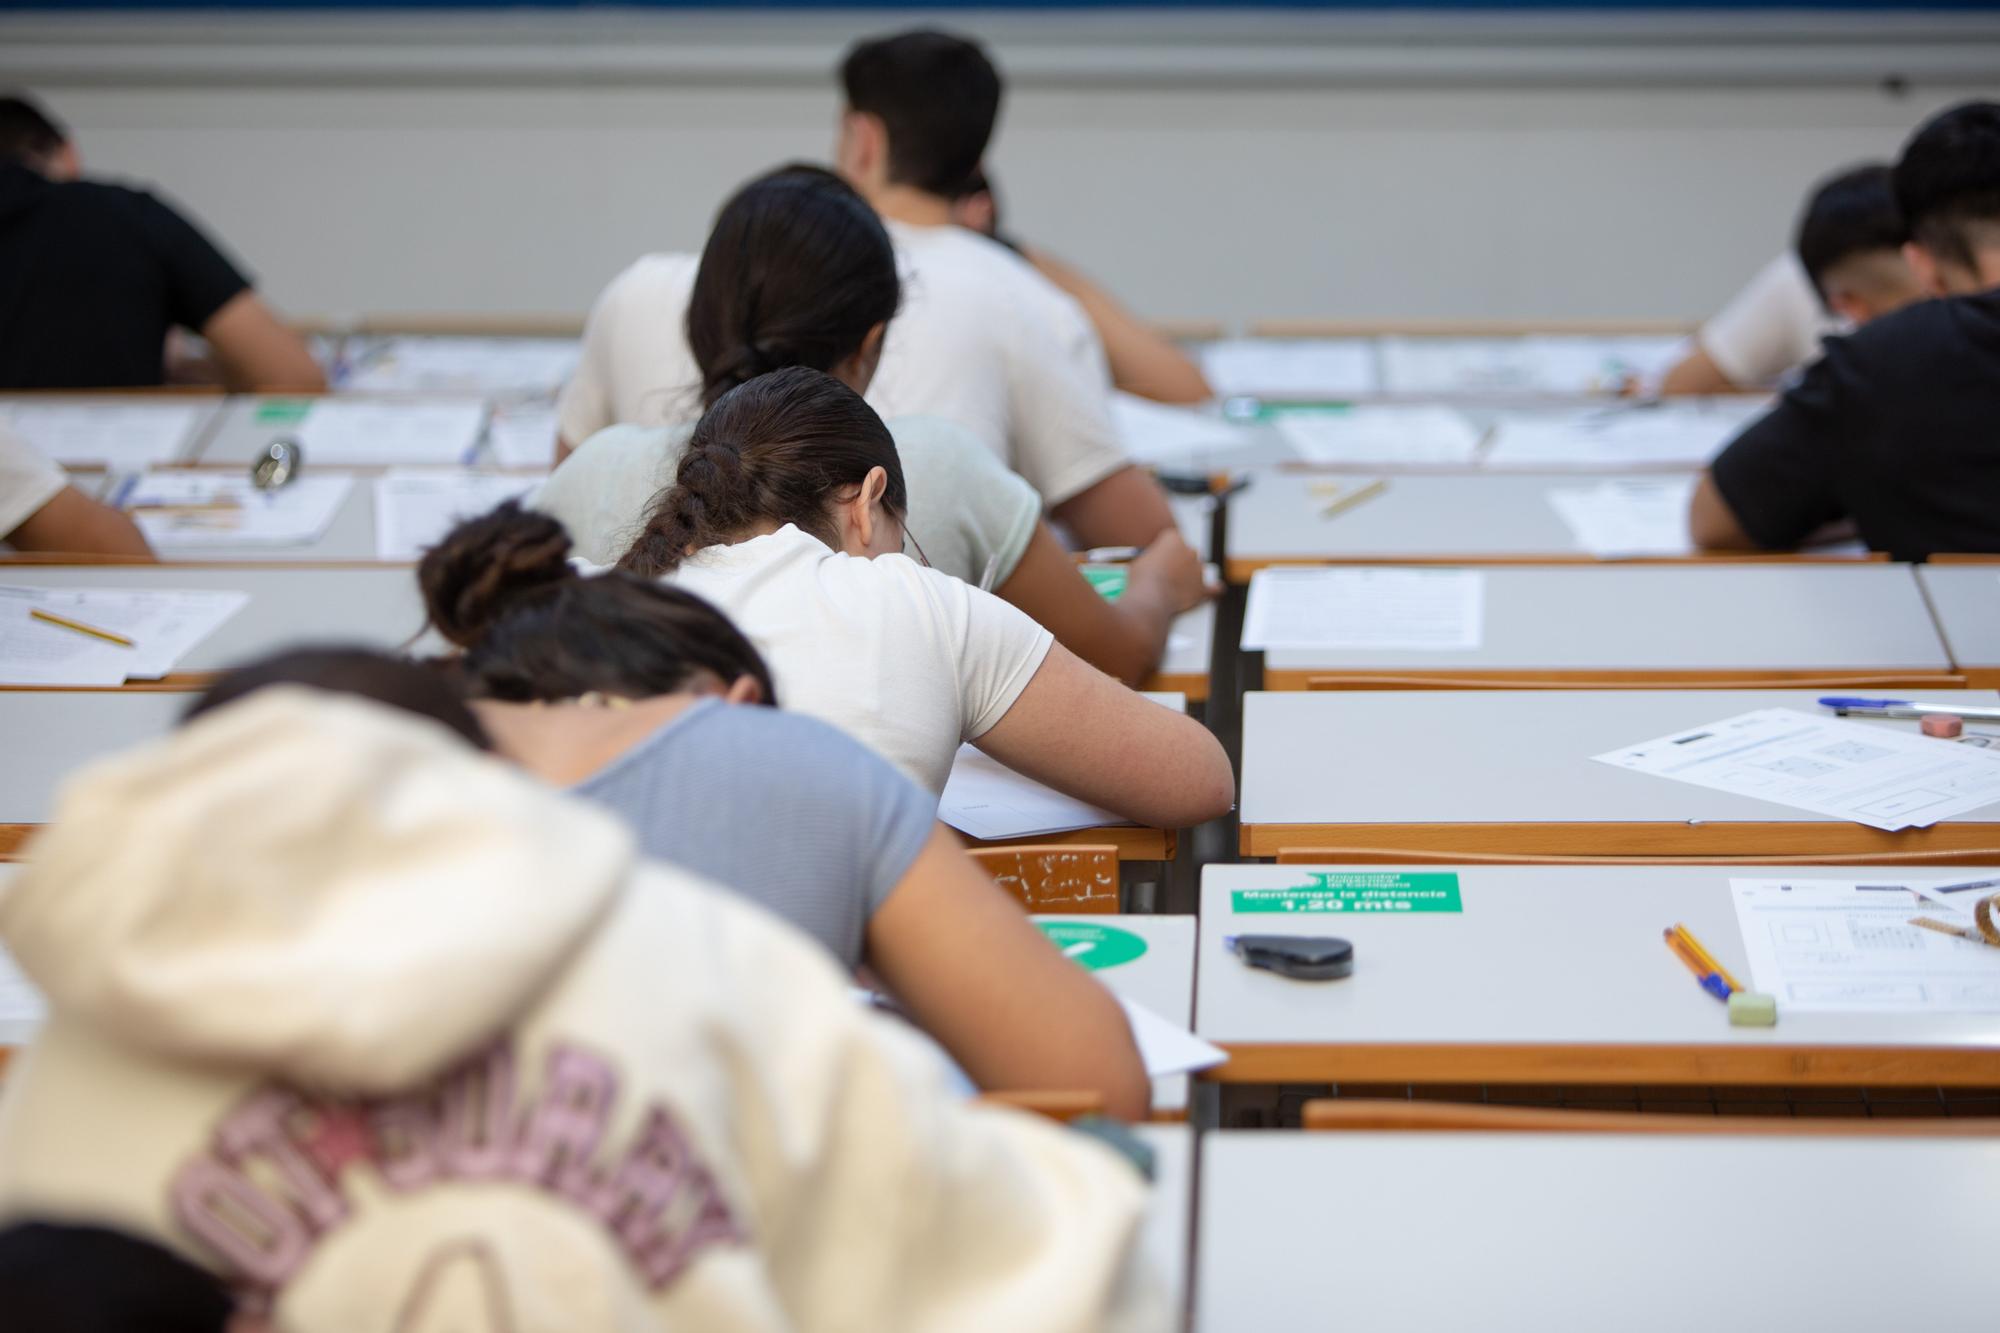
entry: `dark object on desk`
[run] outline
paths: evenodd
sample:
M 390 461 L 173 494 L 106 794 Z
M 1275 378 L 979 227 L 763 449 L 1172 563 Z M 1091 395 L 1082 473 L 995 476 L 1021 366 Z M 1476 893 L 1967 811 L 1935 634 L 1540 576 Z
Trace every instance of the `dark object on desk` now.
M 1247 965 L 1272 971 L 1295 980 L 1329 980 L 1347 977 L 1353 972 L 1354 952 L 1351 943 L 1341 938 L 1259 934 L 1229 937 L 1228 944 Z
M 303 448 L 297 441 L 287 438 L 279 438 L 271 441 L 251 465 L 250 473 L 253 484 L 257 489 L 266 491 L 280 489 L 294 480 L 303 462 Z

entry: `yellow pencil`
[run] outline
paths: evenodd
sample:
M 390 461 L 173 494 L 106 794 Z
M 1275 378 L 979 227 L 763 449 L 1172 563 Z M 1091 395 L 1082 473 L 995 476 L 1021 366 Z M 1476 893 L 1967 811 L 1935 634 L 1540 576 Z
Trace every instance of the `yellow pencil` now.
M 127 648 L 136 647 L 134 641 L 118 634 L 36 608 L 30 611 L 31 618 Z
M 1321 518 L 1331 518 L 1385 491 L 1388 487 L 1388 480 L 1380 479 L 1349 494 L 1336 499 L 1321 509 Z
M 1676 923 L 1674 929 L 1682 940 L 1703 964 L 1719 976 L 1734 990 L 1740 991 L 1744 989 L 1736 979 L 1730 974 L 1683 924 Z

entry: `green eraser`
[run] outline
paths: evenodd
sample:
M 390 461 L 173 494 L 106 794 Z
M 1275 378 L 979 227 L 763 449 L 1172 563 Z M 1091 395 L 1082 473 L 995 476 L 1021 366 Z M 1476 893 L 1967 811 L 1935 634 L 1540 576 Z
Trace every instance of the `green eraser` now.
M 1767 993 L 1738 991 L 1730 995 L 1727 1003 L 1730 1024 L 1734 1026 L 1774 1026 L 1777 1021 L 1777 1003 L 1775 997 Z

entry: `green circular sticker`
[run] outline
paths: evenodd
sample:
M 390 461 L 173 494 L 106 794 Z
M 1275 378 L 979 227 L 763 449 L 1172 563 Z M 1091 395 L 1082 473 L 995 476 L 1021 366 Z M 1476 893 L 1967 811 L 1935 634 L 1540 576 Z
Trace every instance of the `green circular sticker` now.
M 1147 945 L 1141 936 L 1122 929 L 1084 922 L 1038 921 L 1037 925 L 1066 956 L 1093 970 L 1103 970 L 1134 961 L 1146 953 Z

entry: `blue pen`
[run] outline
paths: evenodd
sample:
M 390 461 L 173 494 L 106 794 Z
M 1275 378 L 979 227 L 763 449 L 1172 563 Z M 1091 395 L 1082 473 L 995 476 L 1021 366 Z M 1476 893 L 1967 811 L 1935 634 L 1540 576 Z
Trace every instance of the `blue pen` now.
M 1842 716 L 1869 716 L 1889 718 L 1914 719 L 1930 715 L 1946 714 L 1979 721 L 2000 721 L 2000 707 L 1966 705 L 1903 700 L 1836 696 L 1819 698 L 1818 703 Z

